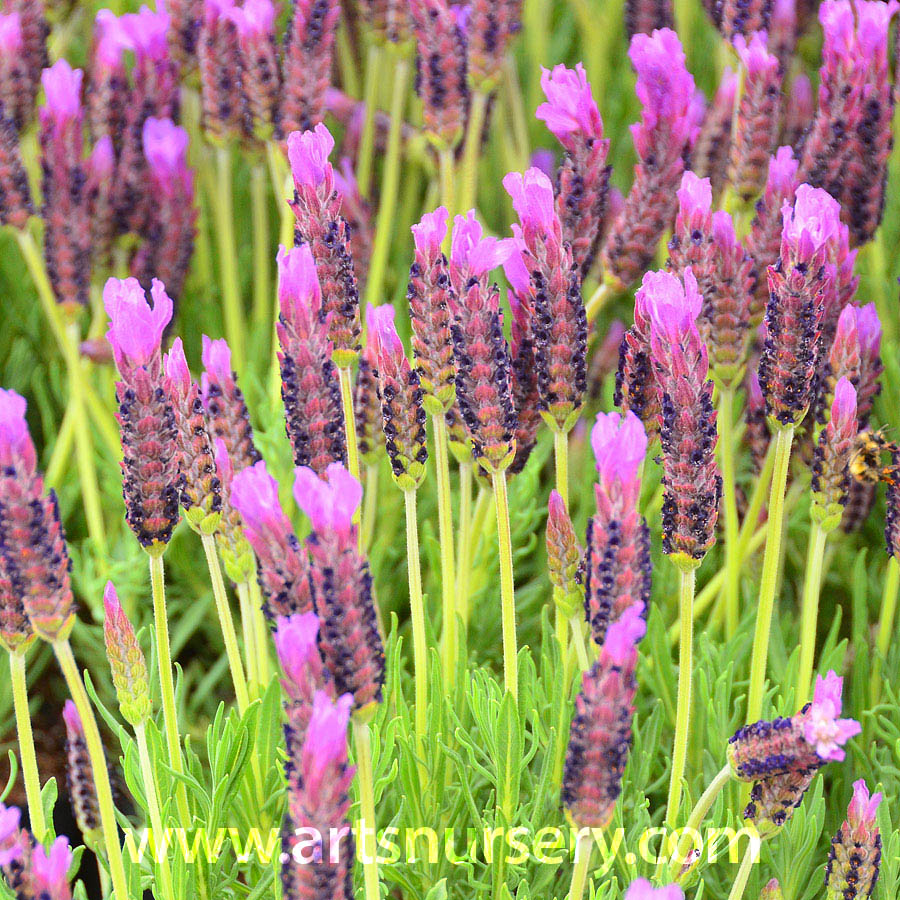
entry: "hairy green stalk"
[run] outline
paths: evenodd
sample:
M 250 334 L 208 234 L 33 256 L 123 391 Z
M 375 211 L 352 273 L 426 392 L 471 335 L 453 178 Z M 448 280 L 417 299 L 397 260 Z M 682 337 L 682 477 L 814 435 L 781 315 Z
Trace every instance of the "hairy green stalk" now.
M 360 721 L 354 716 L 352 724 L 356 754 L 357 772 L 360 799 L 361 837 L 364 880 L 364 900 L 380 900 L 380 892 L 378 866 L 376 855 L 376 824 L 374 790 L 374 776 L 372 762 L 371 737 L 368 723 Z
M 771 623 L 774 605 L 782 537 L 785 493 L 794 429 L 793 425 L 777 430 L 775 438 L 774 465 L 768 511 L 768 530 L 763 565 L 756 624 L 752 651 L 747 712 L 747 723 L 754 723 L 761 718 L 763 697 Z
M 260 586 L 256 580 L 252 579 L 249 584 L 250 610 L 254 625 L 255 639 L 255 656 L 258 680 L 263 693 L 270 680 L 269 656 L 269 648 L 270 634 L 263 610 L 263 600 Z
M 243 582 L 236 585 L 236 592 L 238 596 L 241 626 L 241 635 L 244 649 L 243 662 L 248 685 L 248 694 L 255 698 L 259 695 L 258 691 L 259 685 L 258 668 L 256 663 L 257 649 L 257 641 L 251 607 L 248 582 Z
M 893 628 L 900 588 L 900 566 L 895 556 L 889 556 L 883 589 L 876 642 L 876 654 L 874 662 L 870 694 L 873 708 L 880 701 L 882 681 L 881 676 L 883 666 L 893 634 Z
M 428 696 L 427 643 L 417 524 L 417 513 L 416 490 L 404 490 L 408 575 L 410 598 L 410 610 L 413 640 L 415 699 L 414 717 L 417 748 L 421 757 L 423 753 L 424 741 L 427 724 Z
M 246 358 L 245 349 L 245 325 L 241 298 L 237 259 L 237 245 L 234 227 L 235 218 L 233 196 L 231 157 L 229 148 L 221 147 L 216 150 L 217 173 L 216 188 L 216 234 L 218 241 L 223 297 L 223 311 L 225 331 L 231 351 L 234 369 L 241 374 L 244 370 Z
M 364 507 L 361 534 L 361 547 L 364 552 L 368 552 L 372 545 L 374 534 L 375 521 L 377 517 L 378 499 L 379 467 L 377 463 L 369 463 L 366 467 L 366 471 L 364 483 Z
M 31 830 L 38 842 L 42 843 L 46 835 L 47 827 L 41 800 L 41 789 L 28 703 L 25 652 L 9 652 L 9 659 L 12 693 L 22 770 Z
M 360 192 L 364 198 L 370 197 L 374 155 L 376 108 L 379 84 L 379 74 L 381 63 L 381 48 L 373 41 L 368 48 L 366 59 L 365 76 L 364 117 L 357 160 L 356 176 Z
M 338 372 L 347 447 L 348 470 L 352 476 L 361 482 L 357 432 L 354 412 L 352 375 L 350 368 L 339 368 Z
M 442 246 L 445 253 L 449 253 L 452 231 L 452 217 L 456 211 L 455 206 L 456 193 L 454 180 L 455 168 L 453 149 L 446 147 L 442 147 L 438 155 L 440 190 L 441 202 L 447 210 L 451 218 L 450 225 L 447 229 Z
M 506 477 L 504 471 L 493 471 L 492 476 L 492 484 L 496 507 L 501 590 L 502 633 L 505 689 L 511 693 L 514 699 L 518 701 L 518 679 L 516 618 L 512 548 Z
M 739 518 L 737 506 L 734 448 L 734 387 L 730 385 L 720 389 L 718 417 L 720 457 L 723 483 L 723 501 L 725 540 L 725 608 L 726 636 L 730 639 L 736 632 L 740 615 L 739 594 L 741 563 L 739 541 Z
M 752 840 L 748 846 L 727 900 L 742 900 L 752 867 L 755 861 L 754 848 Z
M 463 151 L 458 208 L 464 216 L 473 207 L 477 201 L 478 169 L 482 135 L 486 115 L 488 96 L 481 91 L 476 90 L 471 93 L 468 121 Z
M 253 319 L 255 325 L 260 326 L 267 321 L 271 307 L 271 249 L 269 245 L 268 214 L 267 175 L 263 163 L 257 163 L 251 169 L 250 177 L 253 262 Z
M 575 850 L 575 859 L 570 888 L 568 895 L 568 900 L 582 900 L 587 880 L 593 848 L 593 838 L 589 831 L 586 835 L 579 832 Z
M 824 552 L 828 534 L 817 522 L 813 521 L 810 530 L 801 609 L 801 627 L 799 664 L 795 695 L 795 704 L 799 709 L 809 700 L 814 664 L 818 611 L 823 573 Z
M 603 281 L 595 290 L 585 304 L 586 317 L 589 323 L 593 321 L 608 302 L 615 298 L 619 292 L 610 282 Z
M 471 547 L 472 507 L 472 489 L 473 479 L 472 462 L 459 464 L 459 491 L 460 495 L 457 552 L 456 608 L 464 629 L 467 629 L 469 618 L 469 578 L 472 561 Z
M 447 431 L 446 420 L 442 413 L 432 417 L 433 422 L 438 495 L 439 538 L 441 555 L 442 608 L 443 622 L 442 646 L 445 680 L 451 693 L 455 686 L 455 674 L 458 649 L 457 623 L 455 603 L 455 587 L 456 583 L 453 538 L 452 510 Z
M 528 165 L 531 144 L 528 134 L 528 124 L 523 102 L 523 96 L 515 56 L 510 53 L 504 58 L 503 69 L 505 96 L 513 133 L 515 140 L 516 151 L 517 169 L 525 169 Z
M 130 900 L 122 853 L 118 837 L 118 830 L 107 765 L 98 726 L 70 645 L 67 639 L 53 643 L 53 649 L 82 723 L 96 791 L 104 843 L 112 881 L 115 900 Z

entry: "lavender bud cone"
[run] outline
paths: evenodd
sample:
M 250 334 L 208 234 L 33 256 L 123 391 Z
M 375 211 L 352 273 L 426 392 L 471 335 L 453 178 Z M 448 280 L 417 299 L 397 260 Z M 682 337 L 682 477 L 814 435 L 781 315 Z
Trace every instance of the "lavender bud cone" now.
M 362 461 L 370 465 L 375 464 L 384 451 L 385 438 L 382 423 L 381 403 L 378 397 L 377 372 L 377 354 L 374 334 L 369 332 L 359 360 L 354 389 L 354 412 L 359 453 Z
M 716 415 L 712 402 L 712 381 L 708 379 L 708 355 L 696 325 L 702 302 L 696 280 L 689 268 L 684 274 L 684 284 L 669 273 L 646 273 L 640 290 L 645 296 L 651 320 L 651 355 L 660 402 L 660 434 L 663 453 L 663 550 L 680 566 L 691 568 L 698 565 L 714 542 L 722 483 L 714 453 L 717 440 Z
M 276 10 L 271 0 L 251 0 L 240 7 L 233 7 L 225 13 L 237 29 L 241 79 L 241 87 L 252 134 L 261 142 L 272 137 L 278 120 L 282 89 L 277 45 L 275 35 L 275 22 Z
M 117 418 L 121 427 L 123 487 L 127 522 L 143 547 L 151 554 L 163 553 L 177 521 L 180 482 L 179 469 L 178 434 L 173 406 L 167 394 L 160 346 L 163 334 L 171 319 L 173 306 L 161 282 L 154 280 L 151 290 L 153 308 L 148 305 L 143 288 L 133 277 L 122 281 L 110 278 L 104 287 L 103 301 L 111 322 L 107 337 L 112 347 L 121 380 L 115 385 L 118 404 Z
M 576 579 L 582 556 L 582 549 L 579 545 L 574 527 L 567 511 L 565 503 L 559 493 L 554 490 L 550 493 L 546 530 L 546 543 L 549 578 L 558 595 L 560 604 L 567 619 L 576 614 L 581 597 L 576 584 Z
M 825 873 L 826 900 L 866 900 L 871 896 L 879 878 L 882 847 L 876 814 L 883 795 L 879 792 L 870 796 L 864 780 L 859 780 L 853 784 L 853 797 L 848 808 L 847 818 L 831 842 L 831 847 Z
M 150 696 L 148 672 L 144 655 L 137 640 L 133 626 L 121 606 L 114 585 L 108 581 L 104 593 L 104 635 L 107 658 L 109 662 L 120 710 L 126 721 L 134 727 L 142 723 L 151 715 L 152 707 Z
M 428 457 L 426 443 L 426 414 L 417 370 L 411 367 L 405 354 L 394 324 L 394 308 L 388 305 L 367 309 L 367 325 L 374 331 L 377 357 L 377 381 L 386 449 L 395 482 L 404 491 L 417 489 L 424 479 L 426 472 L 425 465 Z
M 83 162 L 83 111 L 80 96 L 83 72 L 70 67 L 63 59 L 41 75 L 47 101 L 40 111 L 41 180 L 43 199 L 42 216 L 45 222 L 44 254 L 48 275 L 58 302 L 72 314 L 80 306 L 87 305 L 91 270 L 90 221 L 86 189 L 86 175 Z
M 265 599 L 264 612 L 271 619 L 309 613 L 312 608 L 312 595 L 308 552 L 300 544 L 278 498 L 278 485 L 268 473 L 264 462 L 260 461 L 236 474 L 230 484 L 230 502 L 241 518 L 243 534 L 255 551 L 257 559 L 257 577 Z
M 97 14 L 94 27 L 94 37 L 89 76 L 89 89 L 87 93 L 87 116 L 91 135 L 96 142 L 105 137 L 111 138 L 115 152 L 120 151 L 126 124 L 130 88 L 124 59 L 125 51 L 132 47 L 124 22 L 124 18 L 117 17 L 109 9 L 102 9 Z
M 67 759 L 66 774 L 67 787 L 76 823 L 88 845 L 93 843 L 100 837 L 100 819 L 99 804 L 83 726 L 77 709 L 71 700 L 67 700 L 64 705 L 63 714 L 66 730 L 66 755 Z
M 234 5 L 233 0 L 204 0 L 203 17 L 199 36 L 198 53 L 199 57 L 203 127 L 212 141 L 222 143 L 249 132 L 249 113 L 242 90 L 241 60 L 237 27 L 229 14 Z
M 308 244 L 286 251 L 281 247 L 278 254 L 280 315 L 277 327 L 280 350 L 278 355 L 281 371 L 286 430 L 292 447 L 295 466 L 309 466 L 322 475 L 330 463 L 345 461 L 346 441 L 338 378 L 332 358 L 332 345 L 329 339 L 329 318 L 325 312 L 315 264 Z
M 244 520 L 233 504 L 232 490 L 236 476 L 233 461 L 222 438 L 215 438 L 214 443 L 214 456 L 222 503 L 221 515 L 216 536 L 216 544 L 226 573 L 232 582 L 236 584 L 248 583 L 259 576 L 253 549 L 245 533 Z M 259 581 L 264 597 L 268 597 L 266 583 L 261 577 Z M 241 470 L 238 475 L 256 467 L 250 466 Z M 264 603 L 264 612 L 268 607 Z
M 815 775 L 816 767 L 808 771 L 790 772 L 756 782 L 751 789 L 750 800 L 743 813 L 743 818 L 753 823 L 762 839 L 767 839 L 777 833 L 787 822 L 802 802 L 803 798 Z
M 730 43 L 736 35 L 747 35 L 768 29 L 770 17 L 773 5 L 773 0 L 716 0 L 717 18 L 716 24 L 724 38 Z
M 812 493 L 811 516 L 826 532 L 836 529 L 840 523 L 847 497 L 850 479 L 849 466 L 858 429 L 856 392 L 848 378 L 841 378 L 836 387 L 830 420 L 820 433 L 814 452 L 812 471 Z
M 338 170 L 334 170 L 334 183 L 341 199 L 341 207 L 350 232 L 350 247 L 358 282 L 361 287 L 366 283 L 374 238 L 372 208 L 368 201 L 363 197 L 354 172 L 353 164 L 348 156 L 342 156 Z M 346 149 L 347 136 L 345 135 L 344 144 Z
M 619 351 L 626 332 L 624 323 L 617 319 L 610 323 L 606 335 L 594 351 L 589 364 L 588 379 L 588 396 L 593 400 L 599 400 L 605 379 L 616 372 L 618 367 Z
M 598 414 L 591 439 L 599 476 L 595 491 L 596 511 L 588 521 L 584 572 L 582 578 L 585 590 L 585 614 L 595 642 L 602 647 L 610 626 L 621 618 L 626 611 L 637 604 L 646 612 L 651 590 L 650 534 L 646 522 L 638 510 L 641 483 L 640 474 L 647 448 L 647 437 L 641 422 L 633 412 L 629 411 L 622 418 L 616 413 Z
M 28 69 L 24 55 L 24 39 L 21 16 L 18 12 L 0 13 L 0 94 L 0 116 L 11 121 L 16 132 L 21 132 L 32 114 L 34 98 L 32 93 Z
M 763 187 L 769 156 L 775 149 L 779 133 L 782 71 L 778 58 L 767 50 L 765 32 L 755 32 L 748 41 L 742 34 L 734 38 L 735 47 L 745 70 L 744 88 L 740 99 L 731 148 L 729 180 L 740 197 L 747 201 L 759 194 Z
M 91 228 L 91 244 L 93 264 L 97 268 L 106 268 L 109 264 L 116 225 L 114 183 L 115 160 L 112 140 L 108 135 L 99 139 L 93 149 L 86 165 L 87 177 L 86 190 Z
M 294 490 L 295 500 L 312 522 L 312 531 L 307 543 L 311 561 L 311 574 L 314 605 L 320 619 L 319 646 L 324 662 L 334 681 L 336 694 L 352 693 L 354 709 L 364 711 L 380 700 L 384 678 L 384 653 L 378 629 L 372 590 L 372 580 L 367 561 L 358 550 L 357 526 L 352 521 L 362 495 L 361 485 L 339 464 L 331 464 L 323 480 L 308 468 L 296 468 Z
M 616 377 L 614 403 L 624 411 L 631 411 L 642 421 L 649 441 L 659 434 L 660 401 L 651 360 L 650 333 L 650 316 L 645 294 L 639 290 L 635 296 L 634 317 L 633 325 L 626 331 L 619 349 L 619 361 Z
M 787 70 L 792 60 L 796 47 L 798 33 L 797 0 L 774 0 L 768 26 L 768 36 L 767 43 L 771 51 L 777 58 L 783 72 Z
M 282 50 L 282 99 L 279 125 L 282 135 L 286 137 L 293 131 L 305 131 L 315 128 L 324 118 L 327 90 L 329 86 L 335 36 L 340 10 L 338 0 L 293 0 L 292 11 Z
M 0 116 L 0 225 L 9 225 L 18 229 L 24 229 L 27 225 L 29 217 L 35 213 L 26 171 L 22 162 L 19 135 L 12 120 L 4 116 Z
M 10 653 L 25 652 L 36 638 L 32 630 L 21 598 L 14 589 L 4 556 L 0 552 L 0 647 Z
M 699 177 L 708 177 L 712 185 L 714 196 L 719 195 L 726 181 L 730 154 L 732 124 L 738 77 L 731 69 L 725 69 L 715 95 L 705 112 L 698 136 L 693 148 L 690 159 L 690 167 Z
M 288 817 L 297 834 L 314 834 L 321 837 L 312 850 L 309 841 L 295 843 L 290 836 L 284 849 L 291 856 L 283 865 L 282 879 L 285 900 L 326 900 L 351 900 L 354 854 L 352 833 L 347 819 L 350 803 L 348 793 L 355 771 L 347 762 L 347 729 L 352 701 L 346 694 L 335 701 L 321 690 L 315 697 L 307 735 L 296 761 L 289 759 L 287 765 L 288 799 Z
M 288 153 L 295 186 L 295 197 L 291 205 L 296 217 L 295 244 L 308 243 L 315 261 L 322 297 L 324 312 L 329 322 L 329 337 L 333 345 L 333 362 L 339 368 L 349 368 L 358 356 L 361 331 L 358 289 L 353 262 L 348 224 L 341 214 L 341 195 L 335 190 L 334 171 L 328 157 L 334 146 L 334 140 L 327 128 L 320 123 L 313 131 L 295 132 L 288 136 Z
M 501 76 L 503 61 L 509 42 L 520 28 L 521 3 L 516 0 L 472 0 L 465 31 L 466 41 L 466 69 L 469 83 L 473 89 L 487 94 L 496 88 Z
M 798 73 L 792 79 L 789 92 L 784 104 L 783 126 L 781 143 L 795 149 L 798 153 L 802 152 L 806 135 L 813 121 L 815 110 L 815 99 L 811 81 L 805 73 Z
M 535 355 L 533 327 L 533 300 L 529 285 L 523 293 L 513 289 L 508 294 L 512 316 L 511 367 L 512 394 L 516 417 L 515 442 L 515 455 L 508 471 L 513 476 L 523 470 L 536 443 L 539 429 L 543 421 Z M 509 260 L 503 264 L 509 279 Z M 527 286 L 528 278 L 526 271 L 525 280 Z
M 21 117 L 22 124 L 32 119 L 37 95 L 40 88 L 43 70 L 50 65 L 47 44 L 49 29 L 42 0 L 8 0 L 4 5 L 4 14 L 18 16 L 20 40 L 17 52 L 18 61 L 21 66 L 21 76 L 17 86 L 18 99 L 16 105 L 19 110 L 17 116 L 11 117 L 15 120 Z M 17 125 L 17 129 L 21 129 L 22 125 Z
M 467 79 L 466 41 L 458 24 L 454 13 L 445 0 L 412 0 L 410 8 L 417 45 L 418 59 L 416 86 L 423 103 L 424 127 L 430 139 L 438 146 L 452 148 L 459 142 L 465 126 L 468 98 Z
M 206 414 L 209 432 L 214 444 L 221 437 L 236 472 L 256 463 L 261 457 L 254 443 L 253 432 L 246 403 L 231 366 L 231 351 L 224 339 L 213 340 L 204 335 L 202 361 L 205 369 L 201 377 L 201 396 Z
M 892 483 L 888 486 L 885 499 L 886 506 L 884 531 L 887 551 L 888 555 L 900 560 L 900 484 Z M 900 452 L 894 451 L 891 455 L 891 464 L 895 466 L 900 465 Z
M 868 424 L 874 398 L 880 393 L 881 385 L 879 381 L 883 368 L 880 355 L 881 327 L 875 304 L 870 303 L 860 307 L 852 304 L 845 307 L 840 314 L 828 358 L 828 375 L 823 394 L 826 398 L 833 399 L 837 381 L 846 376 L 856 389 L 857 405 L 857 418 L 862 428 Z
M 456 371 L 451 330 L 452 316 L 450 307 L 452 294 L 448 262 L 441 249 L 446 234 L 448 211 L 440 206 L 435 212 L 425 215 L 419 224 L 412 226 L 415 248 L 415 260 L 410 269 L 407 297 L 412 328 L 412 347 L 424 396 L 423 401 L 426 411 L 433 415 L 445 414 L 455 400 L 455 377 Z
M 196 65 L 196 58 L 203 15 L 204 0 L 166 0 L 166 10 L 169 16 L 168 42 L 171 58 L 181 70 Z
M 562 800 L 572 821 L 579 827 L 604 828 L 610 823 L 621 788 L 621 781 L 631 744 L 631 727 L 636 689 L 635 669 L 637 661 L 636 644 L 644 634 L 645 626 L 640 605 L 634 605 L 624 612 L 620 620 L 610 627 L 596 664 L 583 675 L 581 691 L 575 701 L 575 715 L 571 727 L 562 786 Z
M 625 7 L 625 28 L 629 41 L 635 34 L 642 33 L 649 35 L 655 30 L 665 28 L 674 29 L 674 18 L 671 0 L 626 0 Z
M 488 472 L 502 471 L 510 465 L 515 455 L 516 415 L 512 392 L 510 351 L 503 332 L 498 288 L 487 284 L 487 273 L 509 255 L 506 246 L 490 238 L 482 238 L 481 226 L 471 210 L 467 217 L 456 216 L 453 232 L 450 273 L 454 293 L 450 303 L 454 318 L 452 332 L 456 367 L 456 394 L 461 417 L 471 439 L 474 459 Z
M 782 426 L 796 425 L 803 419 L 812 399 L 814 379 L 818 362 L 818 348 L 828 293 L 833 290 L 833 276 L 826 266 L 830 250 L 837 241 L 839 205 L 824 191 L 802 185 L 797 189 L 794 207 L 785 204 L 782 211 L 784 225 L 779 261 L 768 268 L 769 299 L 765 316 L 766 335 L 759 367 L 759 379 L 766 401 L 767 414 Z
M 651 263 L 660 239 L 673 220 L 676 206 L 675 192 L 698 131 L 689 112 L 694 94 L 694 81 L 685 67 L 685 57 L 677 35 L 669 29 L 660 29 L 650 37 L 638 33 L 632 40 L 629 55 L 638 73 L 636 92 L 643 105 L 642 120 L 631 128 L 638 159 L 632 186 L 625 200 L 625 206 L 607 236 L 602 257 L 606 277 L 622 289 L 633 283 Z
M 877 484 L 851 479 L 848 489 L 847 498 L 841 522 L 841 530 L 847 534 L 852 534 L 860 530 L 869 519 L 877 497 Z M 892 461 L 896 464 L 900 459 Z

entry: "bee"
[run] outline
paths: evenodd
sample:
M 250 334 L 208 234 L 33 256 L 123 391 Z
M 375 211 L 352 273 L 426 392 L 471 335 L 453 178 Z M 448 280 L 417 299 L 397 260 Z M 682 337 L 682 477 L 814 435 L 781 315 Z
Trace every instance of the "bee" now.
M 882 481 L 892 486 L 900 485 L 900 464 L 882 465 L 882 454 L 889 452 L 895 458 L 900 452 L 900 444 L 888 440 L 881 429 L 874 431 L 867 429 L 858 433 L 854 443 L 854 448 L 849 464 L 850 474 L 856 481 L 867 484 L 876 484 Z

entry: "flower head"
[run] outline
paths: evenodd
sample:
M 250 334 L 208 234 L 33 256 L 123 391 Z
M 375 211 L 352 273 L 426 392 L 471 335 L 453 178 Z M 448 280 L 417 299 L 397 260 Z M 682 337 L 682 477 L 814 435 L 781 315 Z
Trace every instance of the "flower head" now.
M 864 780 L 860 779 L 853 783 L 853 795 L 848 810 L 848 818 L 853 826 L 857 822 L 867 821 L 874 822 L 878 807 L 883 799 L 882 792 L 877 792 L 871 796 Z
M 416 250 L 428 259 L 434 260 L 441 251 L 441 247 L 446 235 L 448 218 L 449 214 L 445 206 L 440 206 L 434 212 L 426 213 L 418 224 L 411 227 Z
M 685 115 L 693 100 L 695 89 L 694 79 L 686 69 L 684 51 L 676 33 L 672 29 L 665 28 L 654 31 L 652 35 L 636 34 L 632 39 L 629 51 L 629 57 L 637 73 L 636 94 L 643 106 L 643 127 L 648 130 L 655 128 L 662 123 L 666 123 L 671 127 L 676 127 Z
M 369 304 L 366 313 L 366 324 L 372 331 L 374 335 L 379 359 L 394 356 L 398 354 L 403 354 L 403 347 L 397 332 L 395 324 L 395 308 L 389 304 L 383 304 L 376 306 Z
M 172 178 L 181 174 L 187 166 L 188 133 L 185 129 L 174 124 L 172 119 L 148 117 L 143 126 L 143 144 L 144 154 L 151 169 L 165 176 Z
M 138 13 L 128 14 L 121 17 L 121 25 L 139 62 L 143 60 L 162 61 L 168 56 L 168 36 L 170 17 L 164 9 L 155 12 L 146 5 L 141 7 Z
M 27 403 L 25 399 L 13 391 L 0 388 L 0 465 L 4 468 L 14 467 L 18 461 L 28 470 L 33 470 L 36 462 L 35 452 L 25 417 Z
M 206 335 L 202 335 L 202 362 L 208 373 L 220 382 L 227 383 L 233 381 L 233 373 L 230 347 L 225 339 L 212 339 Z
M 852 719 L 841 719 L 843 679 L 830 670 L 824 678 L 817 676 L 813 700 L 804 725 L 804 735 L 807 742 L 814 747 L 817 754 L 821 759 L 828 761 L 840 761 L 844 759 L 845 754 L 841 746 L 862 730 L 860 724 Z
M 795 201 L 793 205 L 785 203 L 782 209 L 783 229 L 783 242 L 791 247 L 798 258 L 807 258 L 824 249 L 827 244 L 838 240 L 841 228 L 840 217 L 840 204 L 827 192 L 819 188 L 814 188 L 807 184 L 801 184 L 796 190 Z
M 314 259 L 307 243 L 287 250 L 280 244 L 277 256 L 278 272 L 278 287 L 279 303 L 282 315 L 289 321 L 293 320 L 298 306 L 310 310 L 317 315 L 321 309 L 321 290 Z
M 291 526 L 284 513 L 279 499 L 277 482 L 267 471 L 265 462 L 261 460 L 243 469 L 234 476 L 231 482 L 230 502 L 242 517 L 249 538 L 253 544 L 255 537 L 263 541 L 269 533 L 291 532 Z
M 553 186 L 546 174 L 536 168 L 531 168 L 523 175 L 517 172 L 510 172 L 503 179 L 503 186 L 512 198 L 513 206 L 520 219 L 523 228 L 552 233 L 559 230 L 558 218 L 554 206 Z
M 230 8 L 225 15 L 234 23 L 241 38 L 246 40 L 261 36 L 267 35 L 273 32 L 276 13 L 275 7 L 271 0 L 244 0 L 243 6 Z
M 560 64 L 549 70 L 542 67 L 541 86 L 548 101 L 538 106 L 535 115 L 544 122 L 561 144 L 571 150 L 572 134 L 577 134 L 588 140 L 597 140 L 603 137 L 603 123 L 582 63 L 578 63 L 573 71 Z
M 151 289 L 152 307 L 148 304 L 144 290 L 135 278 L 120 279 L 110 278 L 106 283 L 103 293 L 104 306 L 110 318 L 110 326 L 106 336 L 112 346 L 116 362 L 121 371 L 123 365 L 128 369 L 147 365 L 159 354 L 163 334 L 172 317 L 173 305 L 162 283 L 154 279 Z
M 332 176 L 332 167 L 328 158 L 334 147 L 334 139 L 329 130 L 323 123 L 319 123 L 314 129 L 290 134 L 288 138 L 288 156 L 295 184 L 316 189 Z
M 315 611 L 279 618 L 273 638 L 280 663 L 285 674 L 292 682 L 299 683 L 305 679 L 310 657 L 320 657 L 317 643 L 320 624 L 319 618 Z
M 351 528 L 353 517 L 362 499 L 362 488 L 360 484 L 341 463 L 333 463 L 326 468 L 325 478 L 319 478 L 313 470 L 307 467 L 298 467 L 295 471 L 294 495 L 299 507 L 309 518 L 315 530 L 326 533 L 330 531 L 345 532 Z
M 45 92 L 47 113 L 58 121 L 67 121 L 75 118 L 81 113 L 81 89 L 83 77 L 83 72 L 79 69 L 73 69 L 66 60 L 60 59 L 52 66 L 44 71 L 41 76 L 41 82 Z
M 483 230 L 474 209 L 469 211 L 465 217 L 458 215 L 454 218 L 451 249 L 451 265 L 460 272 L 465 272 L 468 276 L 479 278 L 492 269 L 502 264 L 509 251 L 506 243 L 493 237 L 483 237 Z
M 702 298 L 692 271 L 688 268 L 684 273 L 683 280 L 667 272 L 649 272 L 645 274 L 640 290 L 650 316 L 652 332 L 672 343 L 682 340 L 686 333 L 693 329 L 702 307 Z
M 591 443 L 602 487 L 607 491 L 617 480 L 623 484 L 628 484 L 638 478 L 638 474 L 645 457 L 648 442 L 646 432 L 640 419 L 630 409 L 622 416 L 617 412 L 605 413 L 598 413 L 595 424 L 591 432 Z

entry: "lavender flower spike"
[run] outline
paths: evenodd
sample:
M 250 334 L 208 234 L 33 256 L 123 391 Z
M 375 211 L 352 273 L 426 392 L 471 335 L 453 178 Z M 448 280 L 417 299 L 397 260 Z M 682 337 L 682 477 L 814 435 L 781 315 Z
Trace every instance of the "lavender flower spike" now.
M 261 142 L 272 137 L 279 113 L 278 108 L 282 92 L 275 28 L 276 8 L 271 0 L 245 0 L 243 6 L 230 9 L 225 13 L 237 29 L 241 68 L 241 86 L 253 134 Z
M 71 700 L 66 700 L 63 709 L 63 718 L 66 729 L 66 755 L 67 759 L 66 776 L 68 791 L 76 823 L 89 846 L 94 845 L 100 836 L 100 821 L 99 804 L 83 725 L 76 706 Z
M 858 427 L 856 390 L 845 376 L 837 382 L 829 421 L 819 434 L 814 453 L 813 465 L 811 517 L 827 532 L 834 530 L 840 524 L 844 507 L 847 503 L 850 484 L 849 466 L 854 450 L 854 445 Z
M 878 792 L 870 796 L 867 784 L 861 779 L 853 783 L 853 795 L 849 805 L 846 819 L 832 841 L 825 873 L 826 900 L 867 900 L 871 896 L 878 881 L 882 851 L 882 844 L 876 817 L 877 810 L 883 798 L 882 793 Z
M 125 720 L 135 727 L 146 720 L 152 711 L 146 662 L 132 625 L 121 605 L 114 585 L 110 580 L 104 591 L 104 636 L 107 656 L 110 666 L 120 710 Z

